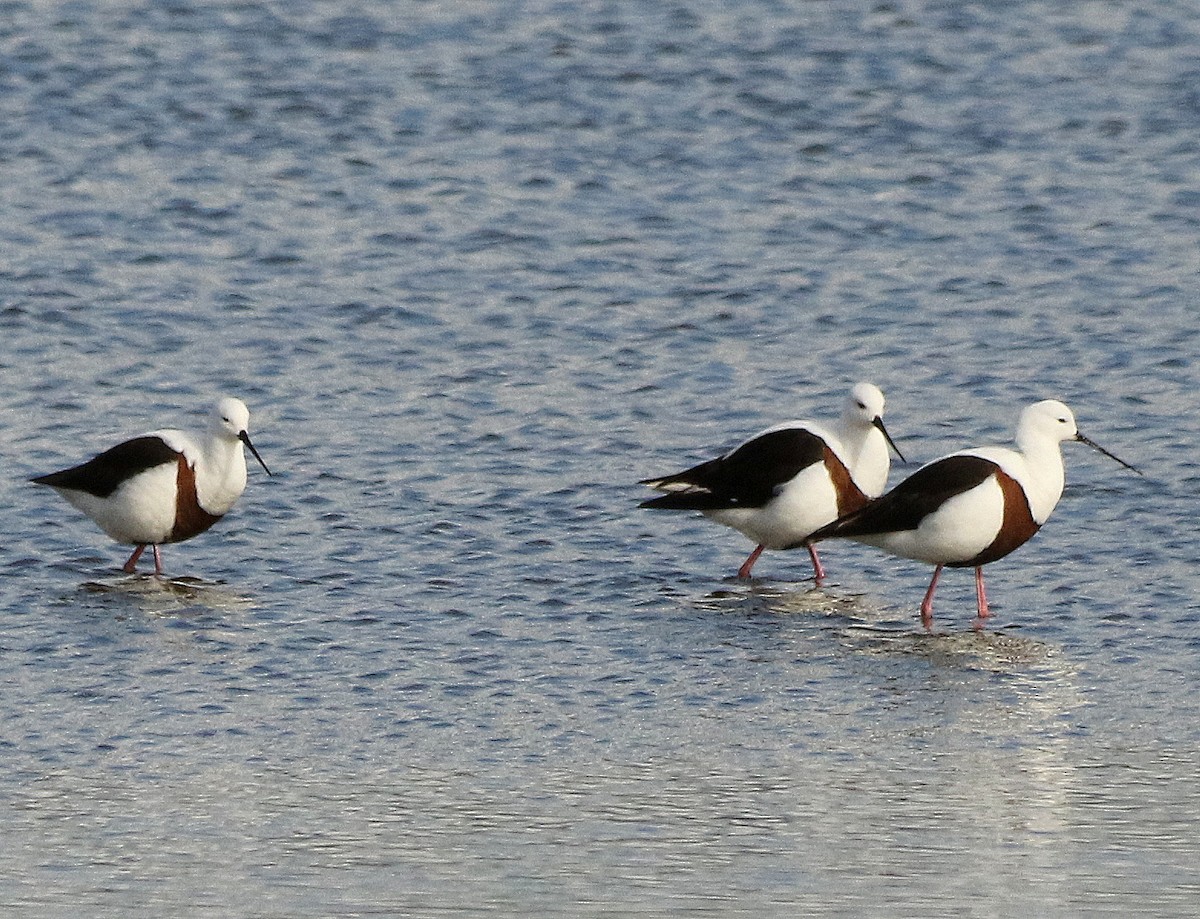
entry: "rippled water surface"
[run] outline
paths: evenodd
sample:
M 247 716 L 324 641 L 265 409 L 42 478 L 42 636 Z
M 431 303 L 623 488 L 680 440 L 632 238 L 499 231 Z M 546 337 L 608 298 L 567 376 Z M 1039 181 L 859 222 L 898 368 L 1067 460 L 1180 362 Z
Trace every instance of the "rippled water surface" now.
M 1190 3 L 668 2 L 42 3 L 0 2 L 0 432 L 5 520 L 0 548 L 0 911 L 23 916 L 636 915 L 1191 916 L 1200 908 L 1197 473 L 1200 234 L 1200 15 Z M 704 458 L 777 420 L 830 416 L 858 378 L 885 389 L 890 430 L 917 463 L 966 444 L 1006 440 L 1022 405 L 1052 395 L 1073 405 L 1083 431 L 1148 473 L 1142 480 L 1080 445 L 1066 445 L 1070 484 L 1054 517 L 1030 545 L 988 569 L 995 619 L 976 633 L 969 573 L 946 574 L 931 635 L 916 618 L 929 570 L 851 545 L 826 549 L 830 583 L 816 589 L 805 553 L 766 553 L 748 583 L 730 577 L 750 547 L 739 535 L 693 517 L 639 513 L 637 479 Z M 242 396 L 273 479 L 254 468 L 240 506 L 206 536 L 165 550 L 167 579 L 122 576 L 123 550 L 28 476 L 62 467 L 144 429 L 199 425 L 212 396 Z

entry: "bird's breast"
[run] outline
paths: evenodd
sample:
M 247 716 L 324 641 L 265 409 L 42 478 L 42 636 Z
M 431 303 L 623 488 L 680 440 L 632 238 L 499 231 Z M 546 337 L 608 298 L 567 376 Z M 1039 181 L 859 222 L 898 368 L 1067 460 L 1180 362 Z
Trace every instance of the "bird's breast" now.
M 178 459 L 177 466 L 175 506 L 175 519 L 169 538 L 169 542 L 179 542 L 193 537 L 207 530 L 223 516 L 224 512 L 212 513 L 202 506 L 198 495 L 195 469 L 181 453 Z

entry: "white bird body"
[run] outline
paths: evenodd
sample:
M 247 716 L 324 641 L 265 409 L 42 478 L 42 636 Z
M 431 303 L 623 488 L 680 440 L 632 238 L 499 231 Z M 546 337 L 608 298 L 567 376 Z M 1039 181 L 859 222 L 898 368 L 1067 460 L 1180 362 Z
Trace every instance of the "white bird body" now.
M 641 503 L 643 507 L 671 510 L 697 510 L 715 521 L 743 533 L 758 545 L 738 573 L 745 578 L 763 549 L 786 549 L 804 545 L 812 532 L 884 491 L 890 463 L 889 448 L 896 450 L 882 423 L 883 395 L 873 384 L 859 383 L 852 390 L 838 421 L 831 425 L 805 420 L 790 421 L 764 429 L 722 456 L 673 475 L 643 481 L 666 495 Z M 818 580 L 825 575 L 815 551 L 808 546 Z
M 856 541 L 882 549 L 894 555 L 932 564 L 964 564 L 977 557 L 992 543 L 1001 526 L 1003 515 L 1003 492 L 994 478 L 990 477 L 968 491 L 948 498 L 934 514 L 925 515 L 914 528 L 854 537 Z
M 156 571 L 161 573 L 160 545 L 189 539 L 208 529 L 234 506 L 246 486 L 247 474 L 243 445 L 247 446 L 266 470 L 247 433 L 250 412 L 240 400 L 225 397 L 215 405 L 203 436 L 174 429 L 157 430 L 118 445 L 83 464 L 32 480 L 53 487 L 65 500 L 91 518 L 113 540 L 138 547 L 125 567 L 132 573 L 138 557 L 147 545 L 155 547 Z
M 983 583 L 982 566 L 1003 557 L 1025 543 L 1047 521 L 1063 493 L 1065 478 L 1061 442 L 1076 439 L 1129 466 L 1079 433 L 1071 410 L 1060 401 L 1048 400 L 1027 407 L 1019 417 L 1015 448 L 983 447 L 954 452 L 922 467 L 882 497 L 816 531 L 811 539 L 847 538 L 885 550 L 891 554 L 936 565 L 934 575 L 921 608 L 923 622 L 932 625 L 932 596 L 942 567 L 975 567 L 979 620 L 989 614 Z
M 119 543 L 134 545 L 142 544 L 157 545 L 169 542 L 176 515 L 178 471 L 172 466 L 163 464 L 145 471 L 128 480 L 109 496 L 101 497 L 79 489 L 54 486 L 56 491 L 69 503 L 94 521 L 110 538 Z
M 838 491 L 825 464 L 819 462 L 804 467 L 791 478 L 775 487 L 773 497 L 760 507 L 738 507 L 701 511 L 706 517 L 740 532 L 756 543 L 772 550 L 781 550 L 793 546 L 819 527 L 838 517 Z M 850 471 L 853 467 L 845 460 L 845 451 L 834 435 L 809 421 L 797 420 L 765 430 L 749 440 L 755 440 L 767 434 L 790 429 L 808 431 L 823 441 L 838 460 Z M 873 497 L 855 479 L 854 483 L 865 496 Z

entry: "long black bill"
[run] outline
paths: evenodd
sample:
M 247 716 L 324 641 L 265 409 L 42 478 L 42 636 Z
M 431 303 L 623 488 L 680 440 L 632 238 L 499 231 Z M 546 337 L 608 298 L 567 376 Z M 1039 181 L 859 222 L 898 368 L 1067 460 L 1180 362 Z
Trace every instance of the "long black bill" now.
M 1089 446 L 1123 466 L 1139 475 L 1144 476 L 1142 472 L 1099 445 L 1081 433 L 1077 433 L 1075 439 Z
M 894 451 L 901 461 L 907 463 L 907 461 L 887 431 L 881 417 L 876 416 L 871 424 L 881 432 L 890 448 Z
M 270 477 L 272 474 L 267 466 L 252 443 L 246 431 L 241 431 L 237 436 L 248 449 Z

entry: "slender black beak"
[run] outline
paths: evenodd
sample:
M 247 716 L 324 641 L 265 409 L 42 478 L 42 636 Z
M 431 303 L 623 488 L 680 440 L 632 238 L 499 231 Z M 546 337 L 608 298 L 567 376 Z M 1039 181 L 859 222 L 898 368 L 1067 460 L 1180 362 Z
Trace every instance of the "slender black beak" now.
M 894 451 L 901 461 L 907 463 L 907 461 L 887 431 L 885 426 L 881 417 L 877 416 L 872 420 L 872 425 L 881 432 L 890 448 Z
M 1077 432 L 1075 439 L 1089 446 L 1123 466 L 1139 475 L 1144 476 L 1142 472 L 1099 445 L 1082 434 Z
M 238 435 L 238 439 L 249 449 L 252 454 L 269 476 L 273 475 L 267 466 L 252 443 L 247 432 L 243 430 Z

